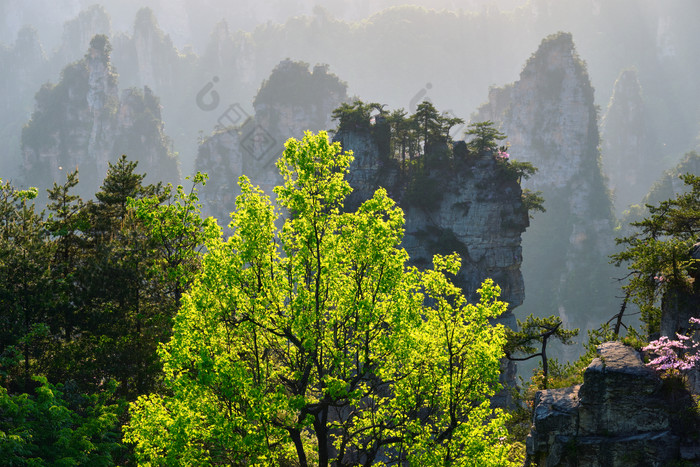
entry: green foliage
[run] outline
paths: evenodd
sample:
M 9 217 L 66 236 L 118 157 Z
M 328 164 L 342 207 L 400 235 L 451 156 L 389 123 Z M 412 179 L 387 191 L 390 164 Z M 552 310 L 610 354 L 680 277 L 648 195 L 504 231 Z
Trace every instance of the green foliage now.
M 678 194 L 675 198 L 660 202 L 657 206 L 647 205 L 650 214 L 642 220 L 631 224 L 638 231 L 627 237 L 617 239 L 618 244 L 624 245 L 625 249 L 621 252 L 611 256 L 613 262 L 619 266 L 625 263 L 630 271 L 630 280 L 624 288 L 640 309 L 647 334 L 651 334 L 659 331 L 661 311 L 659 305 L 661 296 L 671 290 L 693 291 L 696 286 L 697 264 L 690 256 L 690 249 L 697 241 L 700 230 L 700 177 L 689 174 L 680 177 L 690 189 L 684 193 Z
M 480 155 L 489 151 L 495 151 L 498 146 L 498 142 L 504 140 L 507 136 L 495 128 L 493 121 L 485 121 L 483 122 L 476 122 L 469 125 L 465 135 L 473 137 L 467 144 L 467 148 L 472 152 Z
M 402 161 L 405 169 L 406 155 L 411 160 L 421 156 L 422 168 L 426 168 L 430 165 L 429 161 L 448 161 L 452 156 L 452 142 L 449 132 L 452 127 L 464 122 L 462 118 L 451 117 L 445 112 L 441 114 L 430 101 L 423 101 L 418 105 L 415 114 L 408 116 L 404 109 L 398 109 L 392 112 L 384 111 L 384 105 L 377 103 L 365 103 L 360 100 L 355 100 L 352 104 L 344 103 L 333 111 L 333 119 L 338 121 L 338 131 L 345 130 L 374 130 L 373 135 L 381 149 L 386 148 L 388 152 L 386 156 Z M 385 133 L 376 131 L 377 126 L 388 125 L 389 139 L 388 145 L 381 140 Z M 371 119 L 373 112 L 377 112 L 375 116 L 375 124 L 371 126 Z
M 331 465 L 408 463 L 412 465 L 506 465 L 507 446 L 501 443 L 506 415 L 489 407 L 489 398 L 498 387 L 499 361 L 505 340 L 503 327 L 488 323 L 507 308 L 498 298 L 500 291 L 490 280 L 483 283 L 479 304 L 468 304 L 458 288 L 444 276 L 458 271 L 458 256 L 434 257 L 434 269 L 423 272 L 406 266 L 407 253 L 399 247 L 403 232 L 403 213 L 381 188 L 354 212 L 343 212 L 343 200 L 351 191 L 345 177 L 352 156 L 321 134 L 307 133 L 302 141 L 289 140 L 279 165 L 285 184 L 275 189 L 279 206 L 292 215 L 283 220 L 267 198 L 243 176 L 236 210 L 232 215 L 232 236 L 227 240 L 209 239 L 202 268 L 175 319 L 173 339 L 160 351 L 170 396 L 146 395 L 133 404 L 125 439 L 134 444 L 139 461 L 153 465 Z
M 24 387 L 30 385 L 31 366 L 39 351 L 34 338 L 34 327 L 49 318 L 53 299 L 50 285 L 50 260 L 53 252 L 44 246 L 47 234 L 43 226 L 43 213 L 37 213 L 34 205 L 31 201 L 36 195 L 37 189 L 18 190 L 8 182 L 4 183 L 0 179 L 0 356 L 5 356 L 7 352 L 13 353 L 12 347 L 21 346 L 23 365 L 12 368 L 0 367 L 5 384 L 14 384 Z
M 546 212 L 546 209 L 544 207 L 544 199 L 539 191 L 533 192 L 528 189 L 522 189 L 522 198 L 523 207 L 529 214 L 530 218 L 534 217 L 531 213 L 536 211 L 541 212 Z
M 531 314 L 523 321 L 518 320 L 518 330 L 506 329 L 507 343 L 504 350 L 508 359 L 516 361 L 522 361 L 537 357 L 541 357 L 542 379 L 540 389 L 548 389 L 549 360 L 547 354 L 547 344 L 550 339 L 556 339 L 566 346 L 573 343 L 572 338 L 578 335 L 579 329 L 570 330 L 561 327 L 563 323 L 559 316 L 536 317 Z M 515 357 L 518 353 L 527 355 L 524 357 Z
M 197 185 L 206 185 L 207 175 L 199 172 L 192 178 L 192 187 L 187 194 L 182 185 L 178 185 L 174 193 L 172 184 L 167 185 L 162 193 L 139 199 L 129 198 L 129 209 L 133 210 L 135 217 L 142 221 L 149 234 L 158 259 L 151 265 L 152 271 L 166 287 L 172 287 L 171 292 L 174 298 L 176 308 L 179 308 L 182 295 L 189 287 L 200 265 L 202 252 L 206 238 L 218 237 L 220 233 L 216 220 L 211 217 L 205 219 L 201 219 L 201 207 L 197 193 Z
M 520 183 L 523 179 L 527 180 L 539 170 L 530 162 L 505 159 L 498 160 L 499 166 L 509 178 L 516 180 Z M 539 192 L 535 192 L 534 195 L 542 194 Z
M 429 166 L 429 160 L 433 160 L 448 159 L 450 155 L 447 149 L 451 139 L 449 135 L 449 131 L 453 126 L 464 122 L 464 120 L 456 117 L 449 117 L 445 114 L 441 115 L 431 102 L 427 101 L 422 101 L 417 107 L 415 114 L 411 117 L 415 122 L 418 136 L 423 148 L 424 162 L 424 166 Z
M 86 203 L 73 192 L 78 184 L 78 171 L 68 173 L 64 185 L 55 184 L 48 192 L 48 217 L 36 212 L 32 201 L 39 191 L 35 188 L 21 190 L 0 181 L 0 415 L 0 465 L 110 465 L 128 460 L 128 455 L 118 436 L 126 414 L 124 401 L 160 388 L 161 368 L 155 348 L 170 336 L 172 320 L 180 294 L 187 290 L 199 266 L 204 237 L 218 237 L 220 232 L 213 219 L 201 220 L 195 186 L 205 181 L 205 175 L 196 174 L 192 191 L 143 184 L 144 175 L 136 172 L 137 164 L 124 158 L 111 165 L 96 200 Z M 121 409 L 112 406 L 121 399 Z
M 343 103 L 337 108 L 332 111 L 332 119 L 338 121 L 338 131 L 346 130 L 350 131 L 357 130 L 370 130 L 372 112 L 376 111 L 381 112 L 383 107 L 380 103 L 365 103 L 357 98 L 352 104 L 348 103 Z
M 0 465 L 62 466 L 87 465 L 104 466 L 113 465 L 121 450 L 117 425 L 119 407 L 107 403 L 107 399 L 114 390 L 113 385 L 100 395 L 85 396 L 78 394 L 68 394 L 68 388 L 62 385 L 52 385 L 44 378 L 36 377 L 38 385 L 33 396 L 25 393 L 11 396 L 4 387 L 0 388 Z
M 137 164 L 122 156 L 116 163 L 111 164 L 100 191 L 95 195 L 96 202 L 87 203 L 86 210 L 90 228 L 84 233 L 86 241 L 85 256 L 86 264 L 79 273 L 82 287 L 81 333 L 66 350 L 72 353 L 92 355 L 92 359 L 66 359 L 80 377 L 72 376 L 90 387 L 94 385 L 95 374 L 104 379 L 115 378 L 119 383 L 118 394 L 129 399 L 155 388 L 160 377 L 159 372 L 160 367 L 156 353 L 157 345 L 169 336 L 170 319 L 174 313 L 174 300 L 151 272 L 160 259 L 154 238 L 129 206 L 133 201 L 162 194 L 161 185 L 143 185 L 145 174 L 136 173 Z

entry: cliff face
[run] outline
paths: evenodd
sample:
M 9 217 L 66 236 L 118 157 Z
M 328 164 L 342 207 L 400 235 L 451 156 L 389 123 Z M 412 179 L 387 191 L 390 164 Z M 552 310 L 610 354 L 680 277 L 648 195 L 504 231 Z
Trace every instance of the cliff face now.
M 611 281 L 615 271 L 606 263 L 613 244 L 613 224 L 612 205 L 600 166 L 598 125 L 592 89 L 584 64 L 576 53 L 571 34 L 559 33 L 545 39 L 524 67 L 519 80 L 511 85 L 491 90 L 488 102 L 478 112 L 475 120 L 491 120 L 500 124 L 519 160 L 529 161 L 539 168 L 537 175 L 523 183 L 524 187 L 542 192 L 547 212 L 536 216 L 532 227 L 523 237 L 523 270 L 528 297 L 524 304 L 525 312 L 543 315 L 558 313 L 567 325 L 574 327 L 597 327 L 602 320 L 612 315 L 617 305 L 614 298 L 616 287 Z
M 614 195 L 615 208 L 618 215 L 631 205 L 640 203 L 659 173 L 659 162 L 655 156 L 657 152 L 647 123 L 645 106 L 641 87 L 635 70 L 624 70 L 615 83 L 614 90 L 602 122 L 601 127 L 603 165 Z
M 65 68 L 60 83 L 44 85 L 37 94 L 34 113 L 22 133 L 23 170 L 25 179 L 35 185 L 50 186 L 54 181 L 62 183 L 65 176 L 61 173 L 79 168 L 81 181 L 80 190 L 83 195 L 92 196 L 107 171 L 108 162 L 115 160 L 121 153 L 143 162 L 138 169 L 151 174 L 150 180 L 179 181 L 179 176 L 176 159 L 170 152 L 169 142 L 163 132 L 158 101 L 149 90 L 130 89 L 123 92 L 120 100 L 116 73 L 112 67 L 109 56 L 110 46 L 105 36 L 95 36 L 90 44 L 90 49 L 83 59 Z
M 109 16 L 105 9 L 102 5 L 93 5 L 81 11 L 75 18 L 68 21 L 64 24 L 62 37 L 60 45 L 58 49 L 52 58 L 52 68 L 56 74 L 63 68 L 66 63 L 70 63 L 81 58 L 80 54 L 89 47 L 90 42 L 95 35 L 102 34 L 111 37 L 111 21 Z
M 281 183 L 275 163 L 282 151 L 284 142 L 291 137 L 302 139 L 305 130 L 318 131 L 331 127 L 331 113 L 346 97 L 346 85 L 321 65 L 310 71 L 307 64 L 285 60 L 275 67 L 269 79 L 263 83 L 254 102 L 254 116 L 250 116 L 237 104 L 227 108 L 219 118 L 217 130 L 210 136 L 201 140 L 195 165 L 196 170 L 208 173 L 209 181 L 201 192 L 205 212 L 215 217 L 224 225 L 228 224 L 229 214 L 235 207 L 235 198 L 239 192 L 237 183 L 240 176 L 244 174 L 268 193 L 272 194 L 272 188 Z
M 693 400 L 686 391 L 675 389 L 643 364 L 639 355 L 635 350 L 618 342 L 607 342 L 598 347 L 599 355 L 584 372 L 584 384 L 567 388 L 541 391 L 536 394 L 532 429 L 527 441 L 528 465 L 553 467 L 558 466 L 592 467 L 597 466 L 624 467 L 634 465 L 663 466 L 684 461 L 696 466 L 700 459 L 695 439 L 699 425 L 692 411 Z
M 501 299 L 509 303 L 509 312 L 500 318 L 503 323 L 511 326 L 516 323 L 510 311 L 524 302 L 524 286 L 520 268 L 522 260 L 521 235 L 529 225 L 528 213 L 521 201 L 522 192 L 517 180 L 505 174 L 497 160 L 490 156 L 481 157 L 470 163 L 453 161 L 450 165 L 435 168 L 430 171 L 429 180 L 441 194 L 439 201 L 429 208 L 416 205 L 409 193 L 411 189 L 396 164 L 379 158 L 380 151 L 369 132 L 341 131 L 334 138 L 346 150 L 352 150 L 354 155 L 349 177 L 353 192 L 349 201 L 351 206 L 371 197 L 377 188 L 384 187 L 404 211 L 406 222 L 403 246 L 409 254 L 412 265 L 429 268 L 434 254 L 450 254 L 455 251 L 462 256 L 462 268 L 454 280 L 470 300 L 479 300 L 476 292 L 485 278 L 492 278 L 502 289 Z

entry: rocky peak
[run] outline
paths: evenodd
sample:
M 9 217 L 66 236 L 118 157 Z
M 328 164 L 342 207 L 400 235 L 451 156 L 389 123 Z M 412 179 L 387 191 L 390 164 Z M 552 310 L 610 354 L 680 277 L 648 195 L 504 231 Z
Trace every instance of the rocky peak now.
M 14 45 L 14 55 L 18 58 L 22 57 L 37 60 L 45 60 L 46 56 L 35 28 L 28 26 L 24 26 L 18 33 Z
M 21 157 L 19 139 L 23 126 L 31 112 L 34 95 L 45 78 L 47 69 L 47 58 L 38 36 L 37 30 L 32 27 L 26 26 L 19 30 L 13 46 L 9 47 L 0 44 L 0 125 L 2 136 L 4 153 L 0 161 L 0 171 L 5 179 L 12 178 L 18 176 Z
M 47 60 L 45 52 L 39 39 L 37 30 L 29 26 L 24 26 L 18 33 L 13 46 L 4 51 L 0 48 L 0 62 L 2 66 L 0 85 L 3 91 L 0 99 L 5 100 L 8 104 L 12 103 L 17 105 L 16 110 L 27 105 L 22 105 L 41 82 L 41 77 L 45 72 Z
M 527 290 L 531 291 L 523 306 L 526 313 L 545 314 L 558 313 L 567 325 L 580 328 L 594 327 L 614 313 L 616 287 L 609 278 L 615 275 L 606 258 L 613 248 L 613 218 L 611 201 L 600 166 L 598 125 L 593 91 L 584 63 L 577 54 L 571 34 L 560 33 L 544 38 L 539 48 L 526 63 L 518 81 L 505 87 L 491 89 L 488 103 L 478 110 L 475 121 L 491 120 L 499 124 L 518 159 L 530 162 L 540 169 L 536 175 L 522 184 L 526 188 L 542 191 L 547 212 L 536 215 L 532 227 L 523 236 L 523 271 Z M 596 291 L 591 301 L 591 290 Z
M 323 129 L 331 126 L 330 116 L 332 111 L 344 100 L 347 94 L 347 84 L 339 80 L 337 76 L 328 72 L 328 65 L 316 65 L 311 72 L 307 63 L 287 59 L 280 62 L 272 71 L 270 77 L 263 82 L 254 100 L 253 104 L 256 114 L 263 124 L 274 126 L 280 124 L 291 133 L 296 134 L 310 128 Z M 305 128 L 299 126 L 302 122 L 310 125 Z
M 213 134 L 201 141 L 195 166 L 196 170 L 209 173 L 209 181 L 201 193 L 206 212 L 225 223 L 235 206 L 235 197 L 238 192 L 238 177 L 244 174 L 271 195 L 273 187 L 281 183 L 274 163 L 283 149 L 283 143 L 292 136 L 300 140 L 307 129 L 316 132 L 330 127 L 331 113 L 346 97 L 347 85 L 324 66 L 318 66 L 310 70 L 308 63 L 285 60 L 276 66 L 268 79 L 263 82 L 254 101 L 255 114 L 251 117 L 238 105 L 230 106 L 218 120 L 219 125 Z
M 60 47 L 52 60 L 57 71 L 66 63 L 72 62 L 80 57 L 80 52 L 86 49 L 94 37 L 99 34 L 103 34 L 107 36 L 111 35 L 111 20 L 103 5 L 93 5 L 81 11 L 75 18 L 65 22 Z
M 535 400 L 532 428 L 527 440 L 528 465 L 547 466 L 573 466 L 582 467 L 595 466 L 668 465 L 673 462 L 700 462 L 700 453 L 692 446 L 699 426 L 692 413 L 693 400 L 686 391 L 674 389 L 643 363 L 639 354 L 633 349 L 619 342 L 607 342 L 598 347 L 599 356 L 585 369 L 583 385 L 537 392 Z
M 79 168 L 81 181 L 79 188 L 82 196 L 92 196 L 106 173 L 109 162 L 124 154 L 134 159 L 142 158 L 141 170 L 151 174 L 149 181 L 156 179 L 175 182 L 179 180 L 177 162 L 171 152 L 168 138 L 164 136 L 158 101 L 149 90 L 125 90 L 120 100 L 117 75 L 111 66 L 110 55 L 111 47 L 105 35 L 97 35 L 91 40 L 89 49 L 83 59 L 68 66 L 63 70 L 59 84 L 45 84 L 36 95 L 36 105 L 32 117 L 22 132 L 23 171 L 26 179 L 34 185 L 49 186 L 54 182 L 62 183 L 65 177 L 64 172 Z
M 535 189 L 562 188 L 569 186 L 584 167 L 592 171 L 598 160 L 597 148 L 599 141 L 593 92 L 585 66 L 576 53 L 571 34 L 559 33 L 543 40 L 538 50 L 526 63 L 518 81 L 511 86 L 491 89 L 488 103 L 478 111 L 479 120 L 489 119 L 501 122 L 511 144 L 520 159 L 531 162 L 540 169 L 537 176 L 526 182 L 526 185 Z
M 146 6 L 137 12 L 132 40 L 137 62 L 139 76 L 141 85 L 155 86 L 172 80 L 174 71 L 173 65 L 177 57 L 177 52 L 169 36 L 164 33 L 159 27 L 153 11 Z
M 655 144 L 651 139 L 647 122 L 645 105 L 636 70 L 630 69 L 621 72 L 616 82 L 605 114 L 601 124 L 602 143 L 601 148 L 605 172 L 609 179 L 614 196 L 616 210 L 619 215 L 631 205 L 640 203 L 643 197 L 648 191 L 657 174 L 659 162 L 655 155 L 657 154 Z
M 85 62 L 88 72 L 88 82 L 87 101 L 90 111 L 94 112 L 98 112 L 102 110 L 109 100 L 117 99 L 118 92 L 117 85 L 117 77 L 116 73 L 112 68 L 110 60 L 111 47 L 106 36 L 102 35 L 97 35 L 91 40 L 88 52 L 85 57 Z
M 471 162 L 457 161 L 433 167 L 427 179 L 428 192 L 439 191 L 438 201 L 429 205 L 417 201 L 415 187 L 394 161 L 383 159 L 375 138 L 366 130 L 340 131 L 334 138 L 346 150 L 352 150 L 354 158 L 347 178 L 354 190 L 349 199 L 349 205 L 357 205 L 364 200 L 371 198 L 376 189 L 383 186 L 404 211 L 406 222 L 402 246 L 409 254 L 412 264 L 418 267 L 429 267 L 435 254 L 459 253 L 462 259 L 462 266 L 454 281 L 471 301 L 478 300 L 476 292 L 485 278 L 492 278 L 502 289 L 501 300 L 509 303 L 509 312 L 500 318 L 504 324 L 515 326 L 515 320 L 510 312 L 523 303 L 524 287 L 520 267 L 522 260 L 521 235 L 529 225 L 528 213 L 522 202 L 522 191 L 517 180 L 503 171 L 498 160 L 491 156 L 482 156 Z

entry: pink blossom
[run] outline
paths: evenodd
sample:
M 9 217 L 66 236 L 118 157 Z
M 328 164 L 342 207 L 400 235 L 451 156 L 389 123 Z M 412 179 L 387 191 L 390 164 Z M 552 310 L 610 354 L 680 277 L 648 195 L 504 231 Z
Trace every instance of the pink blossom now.
M 666 336 L 662 336 L 658 339 L 650 343 L 641 350 L 657 355 L 646 365 L 659 371 L 664 372 L 671 370 L 685 372 L 694 368 L 700 360 L 700 351 L 698 351 L 699 343 L 694 342 L 689 336 L 676 333 L 677 340 L 671 340 Z M 700 323 L 700 319 L 691 318 L 689 323 Z

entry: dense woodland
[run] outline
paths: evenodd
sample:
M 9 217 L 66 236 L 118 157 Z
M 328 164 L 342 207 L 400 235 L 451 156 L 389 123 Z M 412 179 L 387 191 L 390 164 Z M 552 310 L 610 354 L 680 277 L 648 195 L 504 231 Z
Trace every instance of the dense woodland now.
M 187 193 L 178 188 L 142 184 L 144 176 L 136 170 L 137 164 L 122 157 L 110 169 L 94 199 L 83 200 L 73 193 L 79 181 L 77 172 L 69 173 L 65 182 L 48 190 L 49 203 L 45 211 L 38 212 L 33 202 L 37 190 L 19 190 L 6 181 L 2 186 L 2 334 L 0 354 L 3 395 L 3 463 L 23 462 L 35 457 L 49 464 L 74 461 L 79 464 L 98 464 L 121 459 L 118 430 L 126 415 L 124 402 L 159 388 L 162 375 L 155 348 L 168 338 L 173 317 L 199 263 L 203 234 L 213 224 L 197 216 L 196 191 Z M 21 399 L 22 393 L 36 394 L 36 398 Z M 193 186 L 202 182 L 202 178 L 194 178 Z

